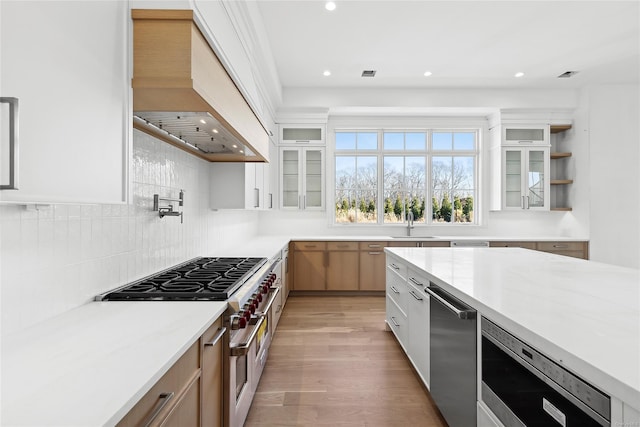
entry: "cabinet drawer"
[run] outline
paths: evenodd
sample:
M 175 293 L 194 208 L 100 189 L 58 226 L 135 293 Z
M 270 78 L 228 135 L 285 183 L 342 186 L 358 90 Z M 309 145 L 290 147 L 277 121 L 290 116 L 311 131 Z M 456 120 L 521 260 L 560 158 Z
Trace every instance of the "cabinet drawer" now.
M 193 382 L 194 377 L 199 371 L 200 341 L 196 341 L 185 353 L 140 400 L 118 424 L 118 427 L 140 426 L 149 421 L 155 411 L 164 403 L 162 411 L 166 416 L 167 409 L 176 404 L 181 392 L 188 388 Z M 173 393 L 172 397 L 167 397 L 165 393 Z
M 536 250 L 536 242 L 511 241 L 490 241 L 490 247 L 516 247 L 529 249 Z
M 586 242 L 537 242 L 537 249 L 540 251 L 548 252 L 556 254 L 584 259 L 588 259 L 588 247 Z
M 415 272 L 411 270 L 408 270 L 408 279 L 409 283 L 418 288 L 422 290 L 423 289 L 428 286 L 429 286 L 429 280 L 422 275 Z
M 398 275 L 392 271 L 387 271 L 386 284 L 386 290 L 387 296 L 391 298 L 398 306 L 402 311 L 405 315 L 407 311 L 408 292 L 406 280 Z
M 386 320 L 389 327 L 394 334 L 405 351 L 407 350 L 406 344 L 408 333 L 408 325 L 406 316 L 389 296 L 387 294 L 386 305 Z
M 326 242 L 316 241 L 299 241 L 294 243 L 294 250 L 299 251 L 325 251 L 327 246 Z
M 359 250 L 378 251 L 383 251 L 383 248 L 387 246 L 387 242 L 379 241 L 375 242 L 359 242 Z
M 343 251 L 347 250 L 350 251 L 354 250 L 358 250 L 358 243 L 356 242 L 327 242 L 327 249 L 331 251 Z
M 407 267 L 403 264 L 396 260 L 392 258 L 387 257 L 387 269 L 390 270 L 398 275 L 404 279 L 408 278 L 407 277 Z
M 541 251 L 553 252 L 558 251 L 584 251 L 584 242 L 537 242 L 537 249 Z

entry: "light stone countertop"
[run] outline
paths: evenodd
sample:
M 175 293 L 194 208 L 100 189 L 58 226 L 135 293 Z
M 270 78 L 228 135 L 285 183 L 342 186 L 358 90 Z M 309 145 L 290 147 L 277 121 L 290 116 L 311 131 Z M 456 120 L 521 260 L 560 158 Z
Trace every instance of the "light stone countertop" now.
M 89 303 L 15 334 L 2 338 L 2 380 L 1 426 L 60 426 L 71 427 L 114 426 L 227 308 L 226 302 L 179 301 L 123 302 L 108 301 Z
M 409 268 L 426 274 L 428 279 L 476 309 L 480 313 L 527 342 L 607 393 L 640 410 L 640 270 L 627 268 L 546 253 L 516 248 L 385 248 L 386 253 L 405 261 Z

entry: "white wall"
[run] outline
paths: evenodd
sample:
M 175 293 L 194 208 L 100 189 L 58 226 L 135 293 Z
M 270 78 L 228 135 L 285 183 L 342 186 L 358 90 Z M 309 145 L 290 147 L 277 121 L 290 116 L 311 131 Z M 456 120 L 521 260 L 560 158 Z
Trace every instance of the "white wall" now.
M 138 131 L 134 130 L 131 203 L 120 205 L 55 205 L 27 209 L 21 205 L 0 205 L 0 289 L 2 334 L 10 333 L 90 301 L 95 295 L 194 257 L 219 253 L 229 246 L 257 235 L 257 212 L 240 211 L 214 212 L 209 209 L 209 163 Z M 158 213 L 152 211 L 153 195 L 157 193 L 165 197 L 177 197 L 180 189 L 185 189 L 184 224 L 176 217 L 159 218 Z
M 589 109 L 590 149 L 590 240 L 591 259 L 598 261 L 636 268 L 640 268 L 640 106 L 640 85 L 595 86 L 585 91 Z

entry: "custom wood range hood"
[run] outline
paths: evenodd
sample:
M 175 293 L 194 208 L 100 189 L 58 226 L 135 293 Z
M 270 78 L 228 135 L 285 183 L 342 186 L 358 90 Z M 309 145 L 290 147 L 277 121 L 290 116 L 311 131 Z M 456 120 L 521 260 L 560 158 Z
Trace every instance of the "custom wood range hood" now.
M 269 135 L 239 90 L 194 22 L 192 10 L 166 10 L 136 9 L 131 11 L 133 22 L 133 53 L 134 61 L 132 85 L 133 93 L 134 128 L 139 129 L 208 161 L 251 162 L 268 162 Z

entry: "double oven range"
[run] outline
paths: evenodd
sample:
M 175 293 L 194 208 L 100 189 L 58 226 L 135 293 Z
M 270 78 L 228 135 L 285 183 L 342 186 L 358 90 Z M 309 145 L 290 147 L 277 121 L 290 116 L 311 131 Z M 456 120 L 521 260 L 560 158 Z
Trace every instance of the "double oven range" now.
M 224 382 L 225 392 L 224 415 L 226 427 L 241 427 L 245 421 L 267 358 L 268 352 L 275 326 L 273 304 L 278 299 L 281 287 L 282 259 L 250 258 L 200 257 L 180 264 L 96 297 L 100 301 L 226 301 L 229 307 L 224 314 L 224 332 L 222 336 L 224 347 Z

